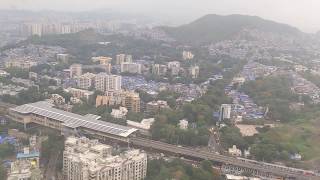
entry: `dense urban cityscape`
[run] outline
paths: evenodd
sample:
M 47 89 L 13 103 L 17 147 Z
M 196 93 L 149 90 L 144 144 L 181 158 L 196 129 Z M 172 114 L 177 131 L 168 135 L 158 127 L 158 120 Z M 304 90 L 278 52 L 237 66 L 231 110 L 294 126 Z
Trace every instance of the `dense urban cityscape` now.
M 2 10 L 0 5 L 0 180 L 159 180 L 320 180 L 319 106 L 320 102 L 320 34 L 305 33 L 294 27 L 255 16 L 239 15 L 224 16 L 209 14 L 180 26 L 172 26 L 151 18 L 108 12 L 77 12 Z

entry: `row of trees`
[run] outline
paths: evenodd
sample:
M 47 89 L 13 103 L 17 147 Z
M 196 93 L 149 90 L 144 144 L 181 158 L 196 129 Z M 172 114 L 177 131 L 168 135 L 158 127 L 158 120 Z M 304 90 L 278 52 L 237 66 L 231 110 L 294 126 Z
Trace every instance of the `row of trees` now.
M 288 76 L 278 76 L 276 77 L 270 77 L 262 79 L 259 79 L 255 81 L 250 81 L 244 84 L 241 90 L 248 94 L 256 102 L 260 105 L 269 107 L 269 112 L 267 116 L 274 120 L 289 121 L 293 119 L 297 116 L 296 112 L 290 109 L 290 104 L 299 101 L 299 96 L 293 93 L 290 88 L 292 84 Z M 308 99 L 305 96 L 301 100 L 308 103 Z
M 45 99 L 45 97 L 36 87 L 32 87 L 27 90 L 24 90 L 18 93 L 18 95 L 16 96 L 5 95 L 1 96 L 1 100 L 5 102 L 6 102 L 18 105 L 40 101 Z
M 146 180 L 163 180 L 167 179 L 190 180 L 221 180 L 223 179 L 218 173 L 213 170 L 212 165 L 210 161 L 202 161 L 199 167 L 193 167 L 192 165 L 184 163 L 181 161 L 176 159 L 171 162 L 166 162 L 163 160 L 152 160 L 148 162 L 148 170 Z
M 296 144 L 292 144 L 289 142 L 276 141 L 274 138 L 276 132 L 280 140 L 282 136 L 278 129 L 272 130 L 265 128 L 259 128 L 260 134 L 248 137 L 243 137 L 238 128 L 234 127 L 225 127 L 220 130 L 221 140 L 222 144 L 224 148 L 229 148 L 233 145 L 237 145 L 235 146 L 243 151 L 250 147 L 251 156 L 255 158 L 256 160 L 270 162 L 277 160 L 281 160 L 288 161 L 291 155 L 299 152 Z

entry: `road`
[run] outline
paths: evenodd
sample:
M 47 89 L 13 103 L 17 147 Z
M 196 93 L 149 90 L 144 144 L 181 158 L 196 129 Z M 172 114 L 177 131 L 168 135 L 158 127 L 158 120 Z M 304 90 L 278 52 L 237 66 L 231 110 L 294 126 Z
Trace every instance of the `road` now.
M 319 180 L 320 178 L 319 176 L 315 177 L 316 176 L 310 176 L 302 175 L 306 172 L 304 170 L 296 169 L 291 168 L 272 164 L 268 164 L 261 162 L 243 159 L 239 159 L 234 157 L 221 155 L 211 152 L 203 150 L 198 150 L 193 148 L 187 147 L 179 147 L 175 145 L 157 141 L 135 137 L 131 137 L 130 140 L 131 143 L 136 146 L 148 148 L 152 148 L 158 150 L 186 156 L 201 159 L 211 160 L 217 162 L 236 166 L 246 168 L 253 169 L 265 173 L 272 174 L 284 177 L 293 177 L 299 180 Z M 12 105 L 5 103 L 0 103 L 0 107 L 8 107 L 6 108 L 12 107 Z
M 201 150 L 197 150 L 192 148 L 186 147 L 180 147 L 166 143 L 135 137 L 137 138 L 130 138 L 130 142 L 134 145 L 138 146 L 143 147 L 151 148 L 168 152 L 187 156 L 197 158 L 209 160 L 226 164 L 229 164 L 241 167 L 257 170 L 261 172 L 272 174 L 284 177 L 293 177 L 299 180 L 313 180 L 320 179 L 320 177 L 307 176 L 300 172 L 295 171 L 298 169 L 293 170 L 292 168 L 284 167 L 253 161 L 255 162 L 250 162 L 241 160 L 234 157 L 221 155 L 212 152 Z
M 61 152 L 59 152 L 55 153 L 53 156 L 52 154 L 47 165 L 45 177 L 46 177 L 46 180 L 55 180 L 56 168 L 57 163 L 59 156 Z
M 219 136 L 218 131 L 212 130 L 210 133 L 210 135 L 208 143 L 208 148 L 211 150 L 209 151 L 221 153 L 222 152 L 221 149 L 219 139 L 220 139 Z

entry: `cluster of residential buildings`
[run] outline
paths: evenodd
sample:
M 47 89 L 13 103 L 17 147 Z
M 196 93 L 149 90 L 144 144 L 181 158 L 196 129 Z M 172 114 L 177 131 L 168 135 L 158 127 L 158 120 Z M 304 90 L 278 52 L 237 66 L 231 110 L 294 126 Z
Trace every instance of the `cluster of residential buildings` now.
M 122 76 L 122 86 L 124 89 L 133 90 L 141 90 L 148 93 L 148 94 L 152 96 L 156 96 L 159 92 L 166 90 L 178 93 L 180 96 L 177 100 L 178 103 L 183 103 L 193 101 L 193 100 L 198 98 L 204 94 L 205 92 L 205 88 L 204 90 L 201 86 L 194 84 L 186 84 L 178 83 L 174 84 L 157 82 L 153 81 L 152 80 L 148 81 L 142 76 Z
M 239 121 L 243 119 L 253 120 L 256 119 L 260 119 L 264 117 L 267 111 L 267 108 L 259 106 L 245 93 L 233 88 L 234 84 L 241 85 L 247 81 L 255 80 L 260 77 L 266 77 L 277 71 L 278 68 L 274 66 L 268 66 L 256 62 L 250 61 L 243 67 L 243 70 L 237 76 L 233 78 L 232 82 L 227 86 L 225 88 L 225 92 L 232 100 L 232 105 L 228 106 L 228 108 L 224 108 L 222 104 L 221 109 L 228 109 L 228 113 L 223 114 L 228 114 L 227 119 L 231 118 L 229 114 L 232 114 L 234 120 Z M 220 110 L 219 120 L 222 120 L 221 113 L 222 111 Z
M 93 180 L 97 179 L 106 180 L 141 180 L 146 177 L 147 169 L 147 154 L 142 151 L 135 149 L 128 150 L 117 155 L 113 155 L 113 149 L 111 146 L 99 143 L 98 140 L 90 140 L 84 137 L 80 138 L 72 137 L 68 137 L 65 142 L 65 149 L 63 153 L 63 175 L 65 180 L 76 180 L 74 179 Z
M 133 91 L 119 90 L 117 91 L 105 91 L 105 94 L 103 95 L 98 95 L 96 99 L 96 107 L 103 105 L 110 106 L 114 106 L 119 105 L 126 108 L 127 110 L 132 112 L 139 113 L 141 110 L 141 102 L 139 94 Z
M 40 23 L 26 23 L 21 25 L 20 27 L 20 31 L 23 35 L 27 36 L 36 35 L 41 36 L 51 34 L 66 34 L 75 33 L 93 27 L 93 25 L 92 24 L 74 23 L 56 23 L 42 22 L 44 23 L 38 22 Z
M 320 103 L 320 88 L 313 83 L 307 80 L 297 73 L 291 72 L 290 75 L 292 82 L 292 88 L 293 92 L 298 94 L 300 95 L 304 95 L 309 96 L 312 101 L 316 104 Z
M 43 178 L 42 173 L 40 169 L 40 156 L 39 145 L 39 141 L 37 136 L 31 136 L 29 139 L 29 146 L 25 146 L 22 151 L 18 152 L 16 155 L 16 160 L 11 163 L 10 168 L 8 175 L 8 180 L 25 179 L 31 179 L 40 180 Z
M 20 92 L 24 90 L 27 90 L 27 88 L 20 86 L 12 84 L 8 84 L 0 83 L 0 96 L 6 95 L 15 96 Z
M 2 62 L 4 67 L 8 68 L 13 67 L 25 69 L 29 69 L 33 66 L 35 66 L 39 64 L 56 60 L 56 56 L 57 54 L 65 52 L 65 49 L 57 46 L 32 45 L 31 43 L 31 45 L 18 47 L 16 48 L 5 50 L 0 58 L 0 62 Z
M 165 76 L 169 74 L 173 76 L 188 76 L 192 78 L 193 79 L 195 79 L 199 77 L 200 70 L 199 66 L 195 65 L 193 65 L 187 68 L 188 69 L 183 68 L 180 62 L 178 61 L 172 61 L 165 64 L 152 64 L 151 71 L 152 74 L 159 76 Z
M 242 78 L 246 81 L 254 80 L 257 78 L 262 77 L 266 77 L 277 71 L 278 68 L 275 66 L 268 66 L 257 62 L 249 61 L 243 68 L 242 72 L 238 75 L 240 76 L 234 79 L 234 81 L 235 81 L 239 80 L 241 84 L 242 82 Z

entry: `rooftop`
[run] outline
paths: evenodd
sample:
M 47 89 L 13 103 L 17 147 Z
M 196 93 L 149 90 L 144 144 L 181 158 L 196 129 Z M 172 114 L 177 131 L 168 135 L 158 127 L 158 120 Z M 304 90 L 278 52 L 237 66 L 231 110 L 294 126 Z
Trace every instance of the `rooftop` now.
M 40 101 L 35 103 L 27 104 L 13 108 L 10 110 L 23 114 L 28 114 L 32 113 L 49 118 L 62 122 L 64 126 L 71 128 L 77 128 L 79 127 L 86 128 L 97 131 L 124 137 L 128 136 L 137 130 L 137 129 L 106 122 L 105 121 L 97 120 L 97 116 L 84 116 L 57 109 L 53 107 L 53 104 L 44 101 Z
M 16 157 L 17 159 L 24 158 L 28 158 L 39 157 L 40 155 L 40 153 L 38 152 L 32 152 L 28 154 L 20 153 L 18 153 Z

